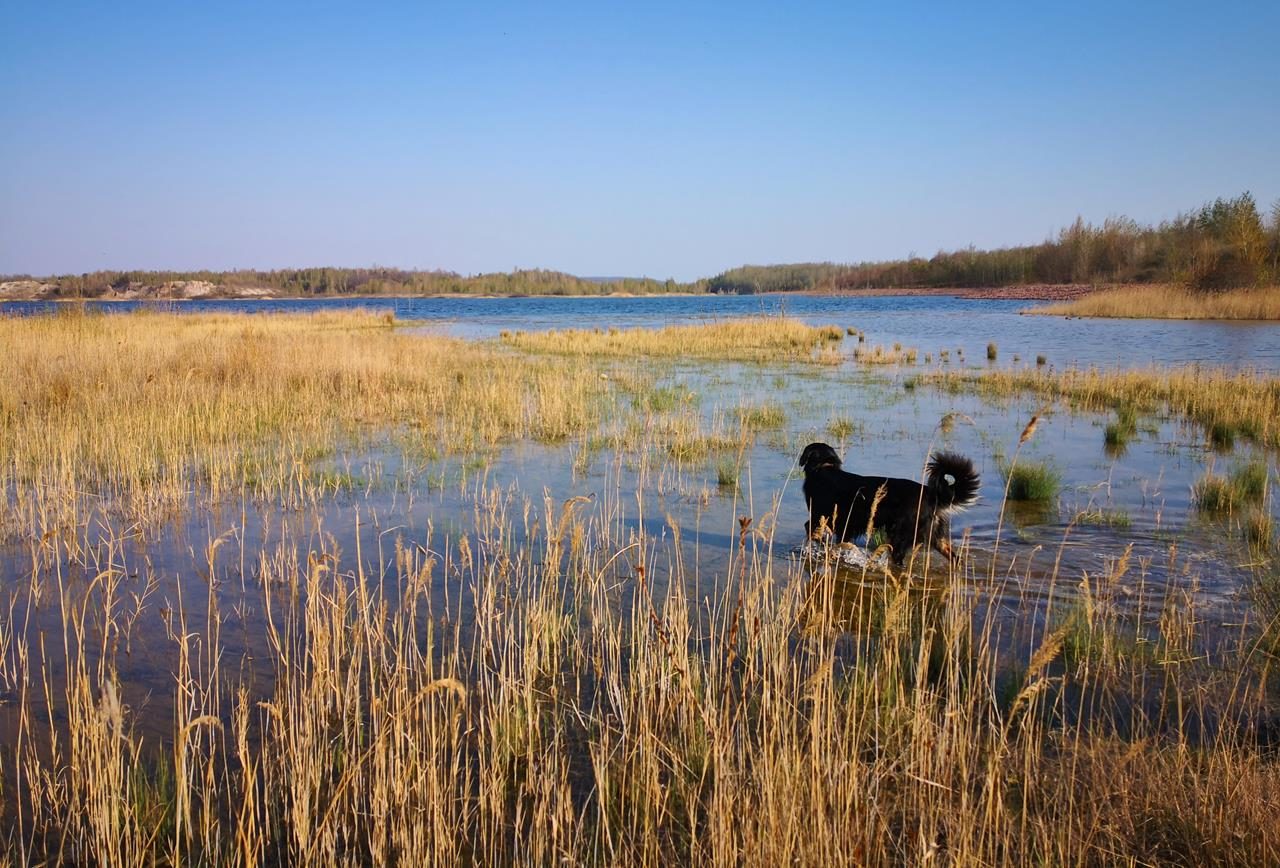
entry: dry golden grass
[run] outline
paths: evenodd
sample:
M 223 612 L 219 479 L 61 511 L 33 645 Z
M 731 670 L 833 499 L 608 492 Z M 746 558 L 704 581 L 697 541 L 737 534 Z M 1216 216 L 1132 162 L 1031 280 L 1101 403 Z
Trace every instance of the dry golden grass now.
M 1239 435 L 1273 447 L 1280 446 L 1280 377 L 1256 372 L 1189 366 L 1174 368 L 1152 368 L 1128 370 L 1071 369 L 1064 371 L 1004 369 L 981 371 L 941 371 L 923 375 L 923 381 L 956 391 L 971 390 L 994 397 L 1026 392 L 1062 399 L 1092 410 L 1131 408 L 1171 412 L 1201 426 L 1216 437 L 1229 440 Z
M 1141 586 L 1150 558 L 1124 555 L 1085 576 L 1050 576 L 1048 588 L 1071 587 L 1072 615 L 1032 624 L 1024 652 L 1000 658 L 1016 599 L 988 606 L 999 577 L 966 553 L 960 573 L 857 578 L 831 564 L 774 558 L 771 548 L 782 496 L 736 526 L 727 565 L 712 572 L 680 545 L 678 525 L 653 529 L 642 511 L 682 448 L 743 447 L 752 422 L 771 425 L 781 410 L 744 405 L 735 429 L 676 392 L 648 394 L 638 458 L 638 491 L 604 485 L 598 499 L 514 498 L 508 488 L 476 486 L 449 539 L 424 529 L 370 528 L 343 552 L 317 513 L 290 510 L 268 543 L 255 544 L 251 517 L 230 532 L 169 551 L 177 577 L 157 592 L 152 562 L 128 529 L 78 522 L 51 534 L 39 508 L 10 513 L 25 532 L 0 608 L 0 848 L 13 864 L 806 864 L 1276 864 L 1280 859 L 1280 763 L 1248 726 L 1269 700 L 1253 648 L 1198 645 L 1195 598 L 1171 590 L 1159 614 L 1163 636 L 1149 641 L 1121 615 L 1119 586 Z M 141 317 L 0 321 L 0 338 L 33 382 L 3 385 L 4 491 L 46 502 L 79 487 L 150 492 L 159 486 L 248 498 L 263 486 L 237 464 L 246 452 L 282 475 L 301 506 L 331 506 L 329 487 L 284 468 L 340 441 L 403 426 L 425 438 L 530 436 L 554 439 L 589 428 L 605 383 L 591 368 L 526 360 L 450 340 L 404 336 L 374 317 Z M 1048 380 L 1032 387 L 1086 401 L 1141 396 L 1174 404 L 1180 392 L 1150 373 L 1115 383 Z M 122 676 L 137 667 L 143 630 L 152 632 L 143 684 Z M 995 390 L 1028 388 L 1021 380 L 978 380 Z
M 896 343 L 893 347 L 886 347 L 878 344 L 869 347 L 862 345 L 855 347 L 853 355 L 855 360 L 862 364 L 881 365 L 911 365 L 916 363 L 918 356 L 918 351 L 914 348 L 904 348 Z
M 1126 285 L 1089 294 L 1073 300 L 1030 308 L 1024 312 L 1033 314 L 1090 317 L 1190 319 L 1268 320 L 1280 319 L 1280 287 L 1271 287 L 1214 292 L 1198 292 L 1175 286 L 1163 285 Z
M 313 463 L 346 443 L 366 448 L 392 431 L 427 452 L 471 449 L 506 438 L 527 436 L 557 442 L 594 424 L 611 384 L 580 364 L 515 357 L 451 338 L 403 334 L 386 318 L 364 313 L 259 316 L 162 314 L 88 315 L 73 310 L 57 316 L 0 318 L 0 346 L 4 347 L 6 375 L 0 379 L 0 490 L 16 490 L 19 510 L 42 512 L 59 499 L 69 511 L 76 492 L 113 497 L 137 517 L 181 502 L 196 488 L 216 499 L 243 488 L 273 496 L 295 490 Z
M 793 318 L 774 316 L 758 316 L 694 325 L 669 326 L 657 329 L 637 328 L 631 329 L 585 330 L 573 329 L 538 332 L 511 332 L 503 334 L 502 339 L 507 345 L 530 352 L 575 356 L 627 357 L 633 356 L 746 361 L 799 361 L 831 364 L 841 360 L 836 344 L 843 338 L 844 332 L 835 326 L 813 327 Z
M 622 529 L 616 503 L 511 503 L 498 492 L 478 491 L 474 527 L 457 541 L 386 538 L 373 572 L 318 534 L 306 542 L 286 536 L 260 557 L 244 602 L 265 615 L 256 675 L 246 675 L 234 650 L 241 647 L 224 581 L 174 609 L 167 649 L 175 713 L 162 750 L 145 738 L 116 668 L 125 650 L 98 637 L 128 635 L 128 608 L 110 603 L 133 587 L 115 546 L 101 547 L 85 564 L 98 582 L 76 585 L 51 541 L 27 583 L 63 586 L 61 628 L 36 629 L 16 610 L 2 611 L 6 690 L 17 677 L 14 660 L 37 661 L 25 675 L 3 768 L 13 782 L 6 845 L 13 862 L 286 864 L 866 864 L 1273 864 L 1280 855 L 1280 765 L 1230 727 L 1198 741 L 1165 717 L 1209 694 L 1187 644 L 1164 642 L 1137 656 L 1107 593 L 1132 566 L 1127 558 L 1083 583 L 1081 614 L 1037 638 L 1020 668 L 1002 669 L 994 656 L 996 621 L 974 617 L 975 600 L 966 582 L 858 581 L 824 563 L 779 569 L 767 553 L 770 539 L 744 522 L 734 559 L 706 599 L 685 597 L 693 579 L 666 543 Z M 1163 686 L 1163 710 L 1148 718 L 1137 706 L 1078 721 L 1072 695 L 1109 696 L 1153 681 Z M 1195 612 L 1178 598 L 1165 615 L 1172 635 L 1194 632 Z M 40 660 L 68 648 L 65 674 Z M 442 607 L 435 592 L 443 584 L 462 596 Z

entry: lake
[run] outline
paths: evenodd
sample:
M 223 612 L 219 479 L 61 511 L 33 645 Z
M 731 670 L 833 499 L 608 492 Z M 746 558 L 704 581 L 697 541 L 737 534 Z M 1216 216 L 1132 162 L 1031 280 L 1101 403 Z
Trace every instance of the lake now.
M 398 319 L 432 324 L 465 338 L 491 338 L 506 330 L 537 330 L 570 327 L 648 327 L 765 313 L 785 313 L 815 324 L 832 323 L 862 329 L 872 342 L 916 347 L 922 352 L 963 349 L 966 359 L 985 362 L 987 342 L 997 342 L 1002 359 L 1032 359 L 1042 354 L 1054 365 L 1140 366 L 1194 363 L 1271 371 L 1280 370 L 1280 328 L 1270 323 L 1210 321 L 1071 319 L 1022 315 L 1036 302 L 999 300 L 970 300 L 944 296 L 852 296 L 800 295 L 729 295 L 620 297 L 398 298 L 89 302 L 91 308 L 120 312 L 149 307 L 182 312 L 296 312 L 360 308 L 393 312 Z M 0 313 L 21 315 L 56 309 L 57 302 L 2 302 Z
M 1249 615 L 1250 558 L 1236 523 L 1207 520 L 1196 511 L 1192 488 L 1208 470 L 1223 473 L 1258 460 L 1271 469 L 1274 456 L 1244 441 L 1231 451 L 1211 449 L 1204 431 L 1168 413 L 1144 413 L 1126 449 L 1108 449 L 1102 432 L 1112 415 L 1075 409 L 1023 394 L 994 400 L 911 385 L 913 372 L 938 368 L 945 349 L 950 367 L 1033 366 L 1039 354 L 1053 367 L 1183 365 L 1280 370 L 1280 327 L 1254 323 L 1084 320 L 1022 315 L 1028 302 L 925 297 L 772 296 L 379 299 L 93 303 L 90 307 L 121 312 L 150 307 L 181 312 L 291 312 L 365 308 L 466 339 L 492 339 L 509 330 L 651 327 L 769 312 L 864 331 L 868 345 L 901 343 L 921 353 L 915 366 L 866 366 L 852 360 L 855 337 L 843 338 L 845 360 L 837 365 L 607 360 L 600 363 L 605 378 L 641 368 L 658 388 L 689 397 L 673 414 L 733 441 L 742 410 L 769 403 L 782 419 L 747 436 L 744 447 L 673 459 L 653 422 L 616 453 L 590 436 L 560 444 L 519 441 L 475 455 L 413 455 L 375 433 L 317 459 L 310 471 L 359 481 L 308 505 L 245 501 L 209 504 L 194 486 L 189 509 L 162 527 L 129 528 L 106 498 L 86 514 L 78 533 L 86 556 L 65 578 L 80 587 L 102 572 L 145 577 L 151 602 L 116 667 L 141 731 L 162 739 L 172 719 L 171 660 L 171 610 L 198 624 L 220 612 L 224 660 L 253 673 L 255 695 L 269 694 L 275 679 L 269 661 L 270 596 L 277 591 L 256 578 L 268 558 L 305 560 L 319 551 L 342 552 L 342 568 L 377 578 L 396 574 L 398 540 L 456 564 L 461 540 L 503 537 L 502 545 L 519 551 L 533 512 L 580 497 L 588 547 L 639 546 L 647 555 L 650 586 L 667 592 L 678 582 L 689 600 L 724 597 L 742 544 L 737 520 L 744 515 L 769 532 L 751 543 L 780 580 L 805 572 L 795 553 L 805 541 L 797 453 L 810 440 L 830 441 L 855 472 L 919 478 L 927 454 L 943 447 L 972 456 L 983 479 L 980 501 L 953 519 L 954 534 L 967 539 L 971 556 L 961 577 L 978 603 L 977 617 L 1000 625 L 995 644 L 1021 655 L 1057 613 L 1078 603 L 1082 577 L 1107 575 L 1120 560 L 1134 566 L 1109 589 L 1108 605 L 1139 637 L 1151 635 L 1171 605 L 1194 613 L 1202 644 L 1228 640 Z M 439 570 L 427 592 L 431 610 L 447 612 L 463 645 L 485 585 L 474 572 Z M 1059 496 L 1038 507 L 1004 503 L 1003 466 L 1016 451 L 1021 462 L 1045 463 L 1062 478 Z M 0 581 L 15 587 L 30 575 L 38 536 L 20 534 L 0 544 Z M 57 633 L 61 615 L 55 606 L 29 609 L 32 628 Z M 619 576 L 616 603 L 624 619 L 635 604 L 636 582 Z M 51 310 L 52 304 L 10 302 L 0 312 L 25 315 Z M 1019 452 L 1018 436 L 1033 414 L 1041 418 L 1039 431 Z M 61 661 L 43 661 L 51 674 L 62 678 Z M 998 361 L 987 361 L 987 342 L 999 344 Z M 484 512 L 498 508 L 500 533 Z M 0 731 L 16 725 L 0 713 Z

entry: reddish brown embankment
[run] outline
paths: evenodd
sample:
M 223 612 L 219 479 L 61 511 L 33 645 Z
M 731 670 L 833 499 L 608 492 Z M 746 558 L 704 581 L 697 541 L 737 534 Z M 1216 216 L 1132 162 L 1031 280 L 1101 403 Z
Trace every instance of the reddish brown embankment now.
M 820 294 L 884 296 L 889 295 L 912 296 L 951 296 L 969 299 L 1043 300 L 1058 301 L 1072 300 L 1094 292 L 1099 288 L 1089 284 L 1030 284 L 1014 286 L 965 288 L 936 288 L 926 287 L 906 288 L 886 287 L 851 290 L 837 290 L 825 291 Z

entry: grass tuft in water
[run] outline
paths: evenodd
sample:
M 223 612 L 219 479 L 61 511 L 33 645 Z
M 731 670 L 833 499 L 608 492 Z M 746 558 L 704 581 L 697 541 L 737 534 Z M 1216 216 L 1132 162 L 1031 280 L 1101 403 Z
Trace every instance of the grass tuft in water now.
M 717 485 L 721 488 L 730 489 L 738 487 L 739 477 L 738 466 L 736 460 L 731 457 L 726 456 L 719 459 L 716 466 L 717 476 Z
M 1047 502 L 1055 498 L 1061 487 L 1061 473 L 1046 463 L 1028 462 L 1020 462 L 1010 468 L 1004 469 L 1009 499 L 1015 501 Z
M 1275 548 L 1275 526 L 1273 518 L 1266 510 L 1256 509 L 1250 513 L 1244 524 L 1243 532 L 1246 541 L 1254 551 L 1263 554 L 1269 554 Z
M 1125 404 L 1117 408 L 1117 421 L 1107 424 L 1104 433 L 1104 444 L 1115 449 L 1121 449 L 1128 446 L 1129 442 L 1137 433 L 1137 414 L 1135 408 L 1131 405 Z
M 1132 519 L 1128 511 L 1118 508 L 1095 508 L 1083 511 L 1077 515 L 1077 521 L 1082 524 L 1104 527 L 1119 530 L 1129 530 L 1132 526 Z
M 639 409 L 655 413 L 670 412 L 696 402 L 697 395 L 689 390 L 674 386 L 664 386 L 650 389 L 641 393 L 636 400 Z
M 867 348 L 860 346 L 855 348 L 853 354 L 855 360 L 863 364 L 880 365 L 915 364 L 918 357 L 918 350 L 914 348 L 903 348 L 901 344 L 895 344 L 891 349 L 878 344 Z
M 998 398 L 1025 392 L 1069 402 L 1073 407 L 1101 411 L 1129 404 L 1144 413 L 1168 414 L 1184 418 L 1208 430 L 1218 427 L 1217 440 L 1233 443 L 1237 433 L 1272 448 L 1280 448 L 1280 377 L 1266 373 L 1189 365 L 1179 367 L 1118 370 L 1072 369 L 1068 370 L 993 368 L 983 371 L 938 370 L 927 373 L 928 382 L 952 392 L 969 391 Z
M 650 328 L 612 329 L 607 333 L 597 329 L 569 329 L 538 332 L 516 332 L 501 339 L 505 344 L 527 352 L 574 356 L 635 357 L 640 356 L 752 361 L 783 360 L 832 363 L 831 345 L 843 339 L 845 333 L 836 326 L 811 326 L 794 318 L 779 316 L 754 316 L 703 324 Z
M 1236 500 L 1240 503 L 1254 505 L 1260 505 L 1265 499 L 1268 481 L 1268 471 L 1266 463 L 1260 460 L 1255 460 L 1239 467 L 1231 473 L 1231 484 Z
M 786 412 L 777 402 L 766 402 L 759 405 L 739 407 L 735 412 L 742 426 L 747 429 L 756 430 L 776 429 L 782 427 L 786 421 Z
M 1214 420 L 1208 426 L 1207 435 L 1211 446 L 1217 451 L 1228 452 L 1235 447 L 1236 431 L 1235 426 L 1221 420 Z
M 1213 514 L 1227 513 L 1231 511 L 1233 501 L 1231 487 L 1226 478 L 1209 472 L 1195 484 L 1193 489 L 1195 501 L 1198 509 L 1203 512 Z
M 827 430 L 832 437 L 839 441 L 847 440 L 855 431 L 860 430 L 860 426 L 851 419 L 847 417 L 835 417 L 828 423 Z
M 1209 471 L 1194 485 L 1194 493 L 1197 506 L 1200 511 L 1209 514 L 1229 514 L 1248 505 L 1259 506 L 1265 499 L 1267 484 L 1267 466 L 1259 460 L 1237 467 L 1227 478 Z

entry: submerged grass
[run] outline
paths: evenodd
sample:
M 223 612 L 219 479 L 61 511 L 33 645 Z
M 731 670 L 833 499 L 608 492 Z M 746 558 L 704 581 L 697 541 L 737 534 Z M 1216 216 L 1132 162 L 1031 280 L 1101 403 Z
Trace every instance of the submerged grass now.
M 1116 421 L 1107 424 L 1104 431 L 1104 442 L 1107 446 L 1117 449 L 1122 449 L 1128 446 L 1129 442 L 1137 433 L 1137 412 L 1131 405 L 1122 405 L 1117 408 L 1117 416 Z
M 1236 467 L 1227 478 L 1208 471 L 1196 484 L 1194 491 L 1197 506 L 1201 511 L 1212 514 L 1230 514 L 1246 507 L 1259 507 L 1265 502 L 1268 484 L 1268 470 L 1265 462 L 1256 460 Z
M 342 446 L 397 432 L 402 441 L 429 451 L 465 451 L 519 436 L 556 443 L 586 430 L 599 419 L 612 387 L 588 367 L 559 360 L 513 358 L 478 345 L 443 337 L 404 334 L 373 313 L 290 315 L 87 314 L 73 310 L 56 316 L 0 318 L 0 346 L 5 347 L 6 375 L 0 381 L 0 490 L 16 492 L 17 510 L 70 517 L 83 493 L 111 497 L 135 518 L 167 514 L 196 488 L 215 499 L 246 488 L 267 496 L 287 496 L 311 470 L 310 463 Z
M 859 346 L 855 348 L 853 355 L 856 361 L 863 364 L 876 365 L 886 365 L 915 364 L 918 357 L 918 350 L 914 348 L 903 348 L 899 343 L 890 348 L 877 344 L 870 346 Z
M 786 413 L 782 406 L 775 402 L 770 401 L 759 404 L 742 406 L 736 409 L 735 414 L 743 427 L 749 430 L 763 430 L 780 428 L 786 423 Z
M 828 422 L 827 431 L 835 440 L 842 442 L 846 441 L 853 434 L 862 430 L 863 426 L 847 416 L 835 416 Z
M 1008 499 L 1015 501 L 1024 501 L 1047 502 L 1057 497 L 1062 481 L 1060 472 L 1047 464 L 1023 460 L 1012 466 L 1002 469 L 1006 482 Z
M 844 331 L 835 326 L 814 327 L 792 318 L 779 316 L 758 316 L 694 325 L 668 326 L 656 329 L 571 329 L 536 332 L 518 332 L 503 334 L 502 341 L 507 345 L 527 352 L 574 356 L 630 357 L 636 356 L 749 361 L 797 361 L 829 364 L 839 362 L 842 357 L 835 345 L 844 337 Z
M 1213 292 L 1193 291 L 1169 285 L 1137 285 L 1119 287 L 1092 293 L 1070 301 L 1029 308 L 1026 313 L 1046 315 L 1060 315 L 1086 317 L 1196 319 L 1280 320 L 1280 287 L 1271 287 Z
M 1250 512 L 1244 524 L 1243 531 L 1245 540 L 1254 551 L 1265 555 L 1271 553 L 1275 547 L 1275 522 L 1269 512 L 1261 509 L 1255 509 Z
M 623 528 L 617 503 L 518 501 L 478 489 L 473 522 L 454 540 L 384 535 L 375 559 L 352 558 L 323 534 L 282 539 L 261 553 L 241 603 L 224 597 L 241 585 L 208 547 L 205 589 L 173 612 L 173 640 L 165 645 L 176 709 L 160 748 L 138 728 L 146 708 L 131 702 L 120 676 L 125 647 L 94 641 L 100 632 L 127 636 L 133 609 L 110 604 L 132 589 L 128 548 L 112 540 L 87 550 L 95 586 L 73 583 L 53 540 L 25 580 L 27 595 L 46 585 L 66 587 L 61 616 L 37 630 L 18 608 L 1 610 L 6 686 L 26 660 L 16 736 L 6 746 L 8 854 L 15 863 L 418 864 L 797 864 L 816 865 L 1157 863 L 1273 864 L 1280 855 L 1280 765 L 1234 727 L 1204 736 L 1193 657 L 1174 643 L 1147 644 L 1117 618 L 1111 601 L 1133 567 L 1128 553 L 1083 582 L 1068 617 L 1042 632 L 1012 674 L 998 665 L 994 606 L 978 614 L 970 577 L 931 588 L 909 580 L 859 583 L 830 566 L 780 568 L 768 554 L 770 539 L 741 518 L 734 564 L 693 599 L 691 577 L 664 540 L 674 527 L 649 535 Z M 1144 678 L 1164 685 L 1162 705 L 1150 715 L 1137 704 L 1083 718 L 1071 696 L 1105 697 Z M 221 623 L 245 604 L 268 613 L 255 677 L 239 668 L 243 637 Z M 1179 604 L 1168 607 L 1168 631 L 1182 637 L 1197 620 Z M 474 613 L 474 630 L 455 619 L 459 608 Z
M 1217 426 L 1271 447 L 1280 447 L 1280 378 L 1264 373 L 1192 366 L 1172 368 L 1152 368 L 1125 370 L 1071 369 L 1059 372 L 1043 369 L 993 369 L 982 371 L 937 370 L 924 375 L 924 381 L 951 391 L 972 391 L 995 398 L 1026 392 L 1063 400 L 1085 409 L 1099 411 L 1115 408 L 1125 411 L 1171 412 L 1203 427 L 1208 432 Z
M 1050 588 L 1071 585 L 1070 617 L 1033 631 L 1011 670 L 995 564 L 986 573 L 967 552 L 941 583 L 913 573 L 859 580 L 841 568 L 774 557 L 777 501 L 731 520 L 728 564 L 713 568 L 685 560 L 678 523 L 643 512 L 669 462 L 733 446 L 715 465 L 717 484 L 733 490 L 744 476 L 742 431 L 702 416 L 684 393 L 663 394 L 637 380 L 619 402 L 598 369 L 409 336 L 365 318 L 139 318 L 108 322 L 0 324 L 26 371 L 63 396 L 51 406 L 3 405 L 7 492 L 65 493 L 63 474 L 91 491 L 166 484 L 168 452 L 140 453 L 136 437 L 187 431 L 173 448 L 215 468 L 255 449 L 263 464 L 335 454 L 341 441 L 404 425 L 439 444 L 462 424 L 490 425 L 473 436 L 552 438 L 590 430 L 587 420 L 649 400 L 644 417 L 615 419 L 617 444 L 638 440 L 657 447 L 610 463 L 640 462 L 634 487 L 605 482 L 598 498 L 531 497 L 494 484 L 476 485 L 448 536 L 382 515 L 344 551 L 317 514 L 281 508 L 270 542 L 254 544 L 253 516 L 174 553 L 175 580 L 156 593 L 151 559 L 128 529 L 86 520 L 49 534 L 37 509 L 13 513 L 24 538 L 0 611 L 0 764 L 4 852 L 14 864 L 437 864 L 1276 864 L 1280 859 L 1280 765 L 1251 722 L 1265 688 L 1241 674 L 1252 658 L 1190 654 L 1200 617 L 1185 598 L 1171 593 L 1160 620 L 1168 638 L 1153 646 L 1116 613 L 1144 560 L 1127 551 L 1096 575 L 1052 577 Z M 354 477 L 347 470 L 289 476 L 301 504 L 333 504 Z M 242 475 L 184 475 L 185 488 L 249 498 L 258 490 Z M 159 624 L 141 684 L 127 682 L 142 620 Z M 42 390 L 7 383 L 4 401 L 35 401 Z M 39 424 L 68 427 L 39 439 Z M 161 693 L 172 710 L 154 720 Z

